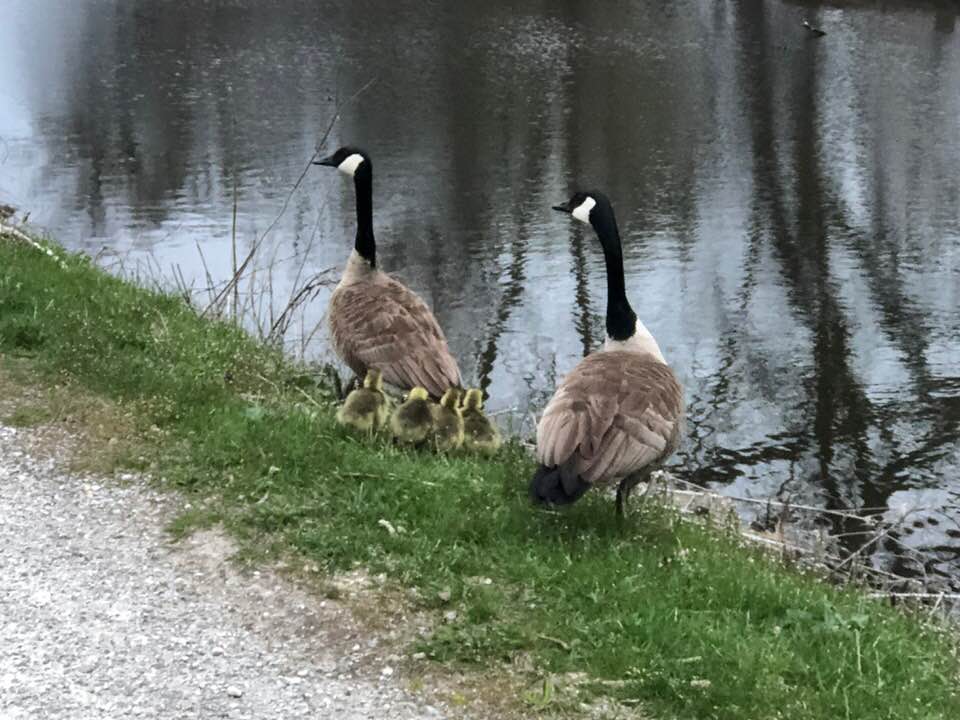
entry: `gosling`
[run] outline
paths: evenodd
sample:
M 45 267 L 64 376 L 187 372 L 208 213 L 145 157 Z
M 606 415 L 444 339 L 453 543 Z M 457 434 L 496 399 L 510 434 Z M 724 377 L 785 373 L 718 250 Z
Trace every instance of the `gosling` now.
M 383 382 L 381 372 L 375 369 L 369 369 L 365 377 L 363 387 L 353 390 L 347 397 L 343 405 L 339 408 L 336 418 L 340 424 L 358 431 L 371 434 L 383 427 L 386 422 L 390 407 L 389 400 L 383 390 Z
M 457 388 L 449 388 L 443 395 L 439 405 L 432 406 L 433 416 L 433 438 L 437 452 L 450 452 L 460 448 L 464 440 L 464 422 L 459 404 L 460 400 L 461 390 Z
M 463 446 L 466 450 L 492 456 L 501 447 L 501 437 L 498 430 L 484 413 L 482 391 L 478 389 L 469 389 L 464 398 L 462 408 L 462 414 L 464 426 L 464 439 Z
M 418 386 L 411 389 L 406 400 L 399 406 L 390 418 L 390 429 L 395 442 L 405 445 L 419 446 L 425 443 L 433 430 L 433 409 L 436 405 L 430 401 L 428 392 L 425 388 Z

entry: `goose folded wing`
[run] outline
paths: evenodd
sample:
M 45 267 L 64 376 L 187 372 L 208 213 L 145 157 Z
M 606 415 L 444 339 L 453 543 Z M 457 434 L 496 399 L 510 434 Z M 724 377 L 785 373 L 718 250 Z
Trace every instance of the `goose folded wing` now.
M 682 412 L 682 390 L 669 367 L 646 357 L 628 353 L 613 352 L 591 355 L 568 375 L 547 407 L 538 428 L 538 460 L 549 467 L 560 466 L 592 483 L 619 478 L 634 472 L 670 454 L 678 441 Z
M 445 337 L 430 309 L 417 295 L 396 281 L 390 279 L 384 282 L 345 288 L 339 320 L 347 354 L 358 366 L 380 368 L 385 382 L 401 388 L 424 386 L 432 396 L 440 396 L 448 387 L 460 385 L 460 376 L 456 362 L 450 353 Z

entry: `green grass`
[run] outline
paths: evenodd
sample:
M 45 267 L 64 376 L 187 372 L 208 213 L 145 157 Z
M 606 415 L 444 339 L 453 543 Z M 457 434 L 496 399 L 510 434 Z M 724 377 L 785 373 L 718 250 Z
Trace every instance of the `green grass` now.
M 692 525 L 663 510 L 648 509 L 624 521 L 616 520 L 610 499 L 591 495 L 565 512 L 535 511 L 525 499 L 532 461 L 515 445 L 494 459 L 446 458 L 412 453 L 353 437 L 336 426 L 328 395 L 299 368 L 231 326 L 201 320 L 179 300 L 140 289 L 110 277 L 80 257 L 66 256 L 66 269 L 34 249 L 0 241 L 0 353 L 30 357 L 35 366 L 123 404 L 144 428 L 160 428 L 156 470 L 187 492 L 219 500 L 177 524 L 179 532 L 220 521 L 245 542 L 291 548 L 333 572 L 360 563 L 418 591 L 424 608 L 457 612 L 457 621 L 443 625 L 419 647 L 437 660 L 493 666 L 523 652 L 541 673 L 587 672 L 591 691 L 639 703 L 658 718 L 960 718 L 954 640 L 915 618 L 784 567 L 760 552 L 742 548 L 734 531 Z
M 53 415 L 47 407 L 32 405 L 24 405 L 17 408 L 9 415 L 3 418 L 2 421 L 9 426 L 24 428 L 36 426 L 49 422 L 53 419 Z

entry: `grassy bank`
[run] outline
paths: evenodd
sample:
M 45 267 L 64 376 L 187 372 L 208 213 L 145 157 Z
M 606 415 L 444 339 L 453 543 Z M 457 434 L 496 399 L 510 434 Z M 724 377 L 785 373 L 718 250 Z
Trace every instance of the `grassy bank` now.
M 139 289 L 107 275 L 80 257 L 66 256 L 63 263 L 22 244 L 0 241 L 0 351 L 119 402 L 131 413 L 151 450 L 128 461 L 148 463 L 187 492 L 218 499 L 209 509 L 185 518 L 183 524 L 219 522 L 255 546 L 291 548 L 334 572 L 360 563 L 417 590 L 424 609 L 457 613 L 454 622 L 442 623 L 421 649 L 438 660 L 494 666 L 524 653 L 539 673 L 587 672 L 590 691 L 642 704 L 653 716 L 693 718 L 960 718 L 955 645 L 922 621 L 790 570 L 758 552 L 741 547 L 736 533 L 681 523 L 669 512 L 650 508 L 620 523 L 608 498 L 589 496 L 564 513 L 533 510 L 525 497 L 531 462 L 521 449 L 510 446 L 494 460 L 419 455 L 356 439 L 335 426 L 328 395 L 297 367 L 229 325 L 202 321 L 179 300 Z

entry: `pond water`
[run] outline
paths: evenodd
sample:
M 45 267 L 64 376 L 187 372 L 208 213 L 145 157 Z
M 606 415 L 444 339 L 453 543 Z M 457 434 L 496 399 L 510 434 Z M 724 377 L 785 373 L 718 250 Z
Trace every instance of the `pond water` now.
M 327 147 L 349 142 L 369 149 L 375 165 L 375 218 L 381 266 L 417 289 L 435 309 L 467 379 L 490 392 L 489 406 L 529 432 L 527 410 L 541 407 L 559 378 L 602 340 L 605 293 L 602 257 L 594 238 L 549 208 L 579 187 L 597 187 L 612 197 L 624 238 L 628 294 L 686 387 L 690 430 L 673 468 L 686 479 L 736 495 L 779 498 L 832 509 L 883 508 L 894 514 L 919 506 L 898 542 L 928 550 L 932 570 L 956 574 L 960 511 L 960 26 L 957 2 L 826 3 L 689 0 L 621 3 L 516 0 L 479 3 L 263 0 L 4 0 L 0 25 L 0 200 L 30 212 L 31 224 L 118 269 L 199 288 L 231 276 L 233 203 L 241 257 L 268 229 L 256 261 L 262 264 L 254 298 L 262 319 L 307 276 L 342 265 L 353 242 L 353 188 L 329 169 L 313 167 L 291 193 L 339 103 L 373 80 L 334 125 Z M 329 356 L 323 331 L 306 342 L 292 327 L 289 346 L 319 360 Z M 302 329 L 321 321 L 329 290 L 323 289 L 304 311 Z M 877 564 L 904 565 L 896 547 L 880 543 Z M 815 39 L 800 24 L 805 17 L 828 33 Z

